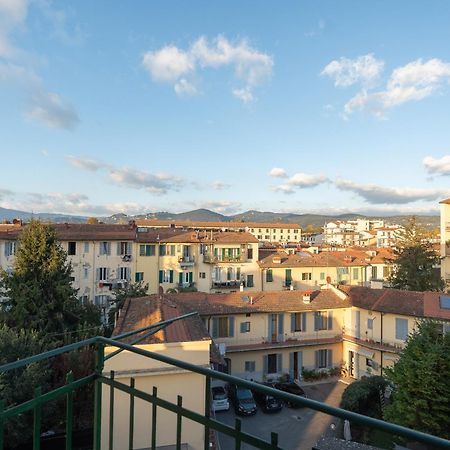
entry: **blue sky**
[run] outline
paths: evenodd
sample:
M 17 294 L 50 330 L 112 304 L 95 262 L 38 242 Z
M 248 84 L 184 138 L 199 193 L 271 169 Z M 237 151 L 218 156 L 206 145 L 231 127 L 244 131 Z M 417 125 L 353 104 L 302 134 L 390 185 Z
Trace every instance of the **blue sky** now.
M 304 1 L 282 2 L 230 1 L 222 2 L 148 1 L 118 2 L 102 1 L 0 0 L 0 149 L 4 163 L 0 185 L 0 206 L 33 211 L 101 215 L 123 212 L 130 214 L 162 210 L 178 212 L 204 207 L 228 214 L 249 210 L 330 213 L 356 212 L 372 214 L 436 213 L 439 199 L 450 197 L 450 51 L 449 2 L 362 1 Z

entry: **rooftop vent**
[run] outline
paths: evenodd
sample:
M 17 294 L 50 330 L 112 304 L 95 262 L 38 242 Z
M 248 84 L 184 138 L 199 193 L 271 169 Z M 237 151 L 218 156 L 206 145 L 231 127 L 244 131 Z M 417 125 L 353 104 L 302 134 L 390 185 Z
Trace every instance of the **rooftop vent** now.
M 273 263 L 276 264 L 280 264 L 281 262 L 281 257 L 279 256 L 274 256 L 273 259 Z
M 311 298 L 310 294 L 304 294 L 302 298 L 303 302 L 303 303 L 308 304 L 311 302 Z

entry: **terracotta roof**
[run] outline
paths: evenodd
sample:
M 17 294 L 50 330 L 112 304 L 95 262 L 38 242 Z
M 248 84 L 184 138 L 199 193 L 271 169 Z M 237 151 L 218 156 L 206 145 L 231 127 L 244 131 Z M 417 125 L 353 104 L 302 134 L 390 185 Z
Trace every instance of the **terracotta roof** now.
M 249 313 L 290 311 L 294 312 L 351 307 L 349 299 L 343 300 L 330 290 L 322 290 L 320 291 L 290 291 L 268 292 L 238 292 L 226 294 L 208 294 L 199 292 L 172 294 L 163 294 L 166 298 L 183 306 L 184 309 L 197 312 L 201 315 L 217 315 L 237 313 Z M 303 303 L 303 295 L 310 295 L 311 303 Z
M 318 254 L 311 254 L 307 257 L 306 252 L 302 252 L 302 256 L 292 254 L 288 255 L 284 253 L 272 254 L 263 259 L 258 262 L 261 268 L 270 268 L 283 267 L 287 268 L 292 267 L 335 267 L 358 266 L 364 266 L 368 265 L 364 258 L 350 255 L 345 252 L 331 252 L 325 251 Z M 280 258 L 282 262 L 274 262 L 275 258 Z
M 445 199 L 439 202 L 441 204 L 450 204 L 450 198 L 446 199 Z
M 237 229 L 256 228 L 273 228 L 296 229 L 300 229 L 300 225 L 296 224 L 278 223 L 241 222 L 221 222 L 205 221 L 173 220 L 143 219 L 136 220 L 136 225 L 140 226 L 161 227 L 174 225 L 180 227 L 192 228 L 196 229 L 207 228 L 225 229 L 233 228 Z
M 182 305 L 156 295 L 146 297 L 132 298 L 127 299 L 112 336 L 112 338 L 122 333 L 139 329 L 162 321 L 171 319 L 185 314 L 190 311 L 185 310 Z M 205 340 L 211 339 L 201 319 L 197 315 L 174 322 L 151 336 L 140 342 L 140 344 L 182 342 Z M 131 342 L 140 335 L 135 335 L 123 340 L 125 342 Z

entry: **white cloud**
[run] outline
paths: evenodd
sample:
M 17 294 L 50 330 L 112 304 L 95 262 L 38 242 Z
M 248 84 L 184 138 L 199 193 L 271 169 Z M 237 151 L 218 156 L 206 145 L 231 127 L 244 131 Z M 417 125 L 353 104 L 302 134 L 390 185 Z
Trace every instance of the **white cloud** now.
M 166 46 L 155 52 L 145 52 L 142 63 L 149 73 L 154 81 L 163 81 L 174 82 L 181 76 L 183 76 L 194 70 L 194 62 L 191 56 L 186 52 L 181 50 L 174 46 Z
M 446 155 L 439 159 L 429 156 L 428 156 L 423 159 L 423 164 L 427 172 L 431 174 L 450 175 L 450 155 Z
M 365 84 L 363 80 L 351 76 L 347 77 L 337 78 L 335 84 L 337 86 L 348 86 L 357 82 L 361 83 L 363 88 L 345 104 L 344 109 L 346 116 L 357 110 L 362 110 L 370 112 L 382 118 L 386 111 L 392 108 L 411 101 L 419 101 L 433 94 L 445 85 L 445 82 L 450 82 L 450 64 L 436 58 L 425 61 L 419 59 L 399 67 L 394 70 L 390 76 L 386 84 L 385 89 L 376 91 L 372 90 Z M 339 77 L 342 75 L 338 73 Z
M 14 30 L 22 26 L 25 21 L 27 14 L 28 4 L 28 0 L 0 0 L 0 57 L 12 57 L 18 52 L 11 42 L 10 36 Z
M 66 155 L 65 158 L 71 165 L 77 168 L 90 171 L 96 171 L 102 168 L 109 167 L 107 164 L 94 160 L 86 158 L 82 158 L 71 155 Z
M 254 100 L 253 89 L 271 78 L 273 67 L 273 57 L 261 52 L 250 46 L 247 40 L 243 39 L 234 44 L 221 35 L 210 42 L 204 37 L 198 38 L 187 50 L 183 50 L 173 45 L 165 46 L 158 50 L 146 52 L 143 57 L 142 64 L 149 73 L 153 81 L 174 83 L 176 93 L 188 93 L 192 95 L 197 93 L 195 86 L 189 79 L 199 70 L 210 68 L 217 69 L 221 67 L 230 66 L 234 69 L 234 77 L 245 85 L 231 89 L 233 95 L 244 102 L 250 102 Z
M 335 183 L 336 187 L 341 190 L 354 192 L 369 203 L 374 204 L 404 204 L 419 201 L 427 201 L 439 199 L 450 195 L 450 189 L 427 189 L 411 188 L 385 187 L 373 184 L 361 184 L 348 180 L 336 180 Z
M 280 178 L 284 178 L 288 177 L 288 175 L 285 169 L 276 167 L 273 167 L 269 173 L 269 175 L 272 177 Z
M 199 207 L 209 209 L 218 213 L 228 215 L 237 213 L 241 210 L 242 206 L 241 202 L 233 201 L 211 201 L 203 203 Z
M 79 118 L 77 113 L 73 106 L 63 99 L 57 94 L 49 92 L 36 92 L 31 98 L 31 107 L 27 114 L 31 118 L 52 128 L 67 129 L 73 129 L 79 121 Z
M 184 78 L 182 78 L 174 84 L 174 89 L 177 95 L 182 96 L 193 96 L 198 94 L 198 91 L 195 85 Z
M 325 176 L 320 174 L 318 175 L 314 175 L 302 173 L 297 173 L 292 176 L 284 183 L 273 188 L 276 191 L 282 192 L 286 194 L 293 194 L 296 189 L 300 189 L 309 188 L 315 187 L 328 181 L 328 178 Z
M 218 180 L 211 182 L 211 187 L 216 190 L 223 190 L 228 189 L 232 186 L 229 184 Z
M 350 59 L 342 57 L 338 60 L 334 60 L 327 65 L 321 72 L 321 76 L 328 76 L 333 79 L 336 87 L 347 87 L 357 83 L 360 83 L 364 85 L 371 83 L 379 77 L 384 67 L 384 62 L 381 60 L 377 60 L 371 53 L 354 59 Z

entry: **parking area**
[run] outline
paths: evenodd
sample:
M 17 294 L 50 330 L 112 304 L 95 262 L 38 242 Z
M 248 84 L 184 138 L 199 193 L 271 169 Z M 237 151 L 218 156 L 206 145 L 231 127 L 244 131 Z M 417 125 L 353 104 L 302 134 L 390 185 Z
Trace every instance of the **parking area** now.
M 270 441 L 270 432 L 277 432 L 279 437 L 279 446 L 287 450 L 296 450 L 311 449 L 321 436 L 334 436 L 331 423 L 337 423 L 337 419 L 322 413 L 316 412 L 307 408 L 292 409 L 285 407 L 278 413 L 266 414 L 259 410 L 256 415 L 248 417 L 242 417 L 242 430 L 246 432 Z M 341 396 L 347 385 L 340 382 L 303 386 L 308 398 L 326 403 L 333 406 L 339 406 Z M 216 419 L 229 425 L 234 426 L 236 414 L 231 406 L 230 411 L 217 413 Z M 230 437 L 220 434 L 219 438 L 220 450 L 234 449 L 234 441 Z M 241 449 L 254 449 L 248 445 L 242 445 Z

